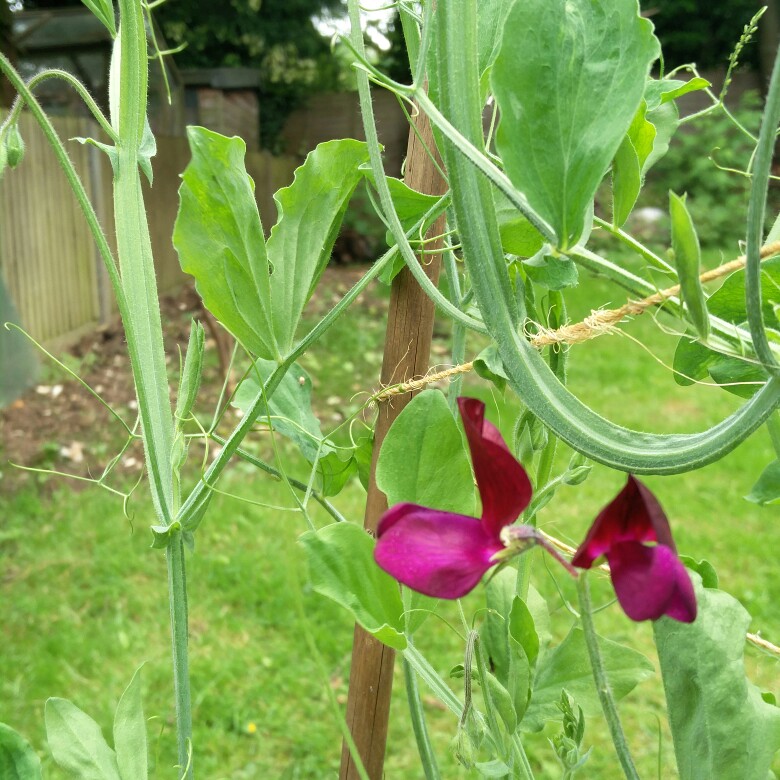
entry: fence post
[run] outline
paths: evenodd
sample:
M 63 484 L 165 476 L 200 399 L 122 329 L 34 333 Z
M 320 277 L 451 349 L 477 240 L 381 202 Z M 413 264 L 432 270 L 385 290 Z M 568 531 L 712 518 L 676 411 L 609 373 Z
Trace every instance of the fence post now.
M 347 709 L 347 723 L 359 753 L 371 780 L 382 779 L 387 734 L 395 652 L 355 625 Z M 383 385 L 399 383 L 425 374 L 428 368 L 434 319 L 434 306 L 415 281 L 408 269 L 404 269 L 393 281 L 389 308 L 381 378 Z M 421 112 L 414 121 L 420 137 L 410 128 L 408 144 L 405 181 L 410 187 L 428 194 L 441 195 L 446 191 L 446 184 L 424 147 L 433 150 L 435 146 L 427 117 Z M 376 458 L 389 427 L 414 394 L 394 395 L 390 401 L 380 403 L 376 426 L 374 453 L 364 519 L 365 528 L 374 534 L 379 519 L 387 507 L 386 497 L 377 487 L 375 480 Z M 342 749 L 340 780 L 353 780 L 360 777 L 345 742 Z M 424 265 L 427 275 L 435 282 L 438 278 L 441 262 L 440 254 L 427 254 Z M 445 219 L 443 215 L 430 229 L 428 237 L 443 234 Z M 429 250 L 441 249 L 441 242 L 426 245 Z

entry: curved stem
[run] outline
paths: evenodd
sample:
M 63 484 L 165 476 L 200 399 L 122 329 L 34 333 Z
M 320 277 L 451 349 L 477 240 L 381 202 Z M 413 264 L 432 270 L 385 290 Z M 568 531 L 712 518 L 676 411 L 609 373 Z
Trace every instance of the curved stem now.
M 746 311 L 754 349 L 764 368 L 773 376 L 780 376 L 780 365 L 774 355 L 767 338 L 763 320 L 760 257 L 760 250 L 763 240 L 764 218 L 766 208 L 767 190 L 775 146 L 777 128 L 780 121 L 780 56 L 776 56 L 765 106 L 757 149 L 749 202 L 745 278 Z
M 69 84 L 81 97 L 91 114 L 114 143 L 118 143 L 118 136 L 85 86 L 75 77 L 66 71 L 58 69 L 48 69 L 33 76 L 26 84 L 27 89 L 31 91 L 42 82 L 52 78 L 58 78 Z M 15 101 L 6 120 L 0 128 L 15 121 L 21 111 L 23 100 L 20 94 Z
M 593 612 L 589 589 L 588 572 L 581 571 L 577 584 L 583 632 L 592 669 L 597 693 L 615 748 L 620 763 L 627 780 L 640 780 L 630 753 L 603 662 L 593 619 Z
M 594 224 L 600 227 L 612 235 L 633 251 L 645 259 L 649 264 L 666 273 L 670 273 L 676 276 L 675 268 L 658 255 L 651 251 L 625 231 L 598 217 L 594 217 Z

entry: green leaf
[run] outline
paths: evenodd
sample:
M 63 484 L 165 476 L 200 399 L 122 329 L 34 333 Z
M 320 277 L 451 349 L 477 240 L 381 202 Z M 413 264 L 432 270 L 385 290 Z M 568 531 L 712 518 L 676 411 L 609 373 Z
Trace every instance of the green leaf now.
M 40 760 L 29 743 L 22 736 L 5 724 L 0 723 L 0 777 L 4 780 L 42 780 Z
M 760 505 L 765 505 L 777 503 L 780 499 L 780 460 L 775 460 L 766 467 L 746 498 L 747 500 Z
M 694 77 L 687 81 L 671 79 L 649 79 L 645 91 L 645 98 L 648 105 L 648 109 L 653 110 L 664 104 L 672 101 L 687 93 L 704 89 L 711 86 L 710 82 L 700 77 Z
M 145 780 L 148 776 L 146 724 L 143 710 L 141 692 L 141 667 L 134 674 L 130 683 L 123 693 L 117 706 L 115 714 L 113 731 L 117 765 L 122 780 Z
M 703 586 L 707 588 L 718 588 L 719 583 L 719 579 L 716 571 L 710 562 L 705 559 L 698 561 L 691 557 L 686 555 L 679 555 L 680 559 L 688 569 L 696 572 L 702 579 Z
M 522 647 L 530 664 L 534 663 L 538 657 L 540 646 L 539 637 L 535 628 L 533 616 L 527 605 L 520 597 L 516 596 L 513 601 L 511 612 L 509 618 L 509 636 Z
M 112 0 L 82 0 L 83 4 L 104 24 L 109 31 L 112 38 L 116 38 L 117 34 L 116 22 Z
M 750 397 L 766 379 L 766 374 L 755 362 L 743 361 L 738 358 L 725 356 L 683 336 L 678 343 L 674 358 L 674 369 L 694 379 L 702 379 L 709 373 L 716 382 L 731 382 L 738 381 L 753 382 L 757 384 L 723 388 L 730 392 L 745 397 Z M 708 298 L 707 307 L 712 315 L 735 325 L 743 325 L 747 319 L 745 299 L 745 281 L 744 268 L 728 276 L 719 289 Z M 762 316 L 767 329 L 780 330 L 780 324 L 774 307 L 780 300 L 780 257 L 773 257 L 761 262 Z M 751 357 L 749 345 L 735 340 L 733 348 Z M 675 381 L 683 386 L 691 383 L 676 373 Z
M 508 679 L 510 661 L 508 623 L 515 595 L 517 572 L 515 568 L 508 566 L 498 570 L 487 582 L 485 589 L 487 612 L 479 634 L 491 668 L 495 673 L 499 680 L 505 683 Z
M 317 468 L 321 493 L 325 496 L 334 496 L 341 492 L 348 481 L 356 472 L 358 467 L 356 458 L 350 453 L 345 460 L 338 451 L 329 452 L 317 462 Z
M 670 143 L 679 125 L 679 112 L 675 103 L 669 101 L 652 110 L 647 110 L 646 119 L 653 127 L 655 131 L 652 150 L 643 166 L 643 172 L 645 173 L 668 152 Z
M 539 252 L 544 244 L 544 238 L 516 208 L 503 193 L 494 189 L 493 192 L 501 241 L 504 252 L 522 257 L 530 257 Z
M 69 701 L 61 698 L 49 698 L 45 705 L 45 720 L 48 744 L 54 759 L 59 766 L 82 780 L 122 780 L 119 774 L 115 752 L 107 744 L 97 723 L 85 713 Z
M 368 435 L 359 438 L 354 453 L 354 457 L 356 462 L 358 478 L 365 490 L 368 490 L 374 446 L 374 432 L 370 431 Z
M 312 382 L 307 372 L 297 364 L 293 364 L 287 372 L 275 390 L 268 405 L 264 404 L 258 421 L 268 423 L 268 415 L 274 431 L 294 442 L 309 463 L 314 463 L 318 456 L 324 457 L 335 450 L 331 445 L 324 441 L 319 421 L 314 414 L 311 405 Z M 242 382 L 235 393 L 232 404 L 246 414 L 260 393 L 262 387 L 277 367 L 275 362 L 256 358 L 253 368 Z
M 665 617 L 653 623 L 680 780 L 731 780 L 737 778 L 764 778 L 768 776 L 775 752 L 780 748 L 780 709 L 763 701 L 760 690 L 746 679 L 744 665 L 745 634 L 750 624 L 750 616 L 738 601 L 723 591 L 702 587 L 700 579 L 693 575 L 699 614 L 693 624 L 683 624 Z
M 315 591 L 346 608 L 360 625 L 379 640 L 400 651 L 407 646 L 403 631 L 403 608 L 398 583 L 378 567 L 373 558 L 374 540 L 365 530 L 351 523 L 343 522 L 329 525 L 316 532 L 308 532 L 299 537 L 307 556 L 312 584 Z
M 640 160 L 636 150 L 630 138 L 625 136 L 619 147 L 612 164 L 613 225 L 620 228 L 628 218 L 638 197 L 642 181 Z
M 706 339 L 709 334 L 710 324 L 706 298 L 700 281 L 701 253 L 698 237 L 691 217 L 685 202 L 685 196 L 681 197 L 669 191 L 672 245 L 682 298 L 689 317 L 702 339 Z
M 515 731 L 517 724 L 517 717 L 512 697 L 506 689 L 492 673 L 486 671 L 486 677 L 493 706 L 510 734 Z
M 402 502 L 410 502 L 445 511 L 473 515 L 475 511 L 475 498 L 473 478 L 461 435 L 444 396 L 440 391 L 430 389 L 422 392 L 407 405 L 392 425 L 383 443 L 377 460 L 376 475 L 377 486 L 386 494 L 390 505 Z
M 205 343 L 205 332 L 203 327 L 197 320 L 192 320 L 190 334 L 184 364 L 180 374 L 175 415 L 176 420 L 180 422 L 189 417 L 195 402 L 200 385 L 202 373 L 203 358 Z
M 493 383 L 502 393 L 508 380 L 504 367 L 495 344 L 491 344 L 478 355 L 473 362 L 474 372 L 482 378 Z
M 515 0 L 481 0 L 477 20 L 477 45 L 478 67 L 481 81 L 483 85 L 483 95 L 487 82 L 486 78 L 498 52 L 507 14 Z
M 579 280 L 577 266 L 572 260 L 565 256 L 553 256 L 542 251 L 532 258 L 523 262 L 523 267 L 529 278 L 537 284 L 554 291 L 576 286 Z
M 271 319 L 271 298 L 270 271 L 263 230 L 254 195 L 254 184 L 244 168 L 245 144 L 240 138 L 228 138 L 199 127 L 187 127 L 192 158 L 182 177 L 179 210 L 174 227 L 173 242 L 178 253 L 182 270 L 195 277 L 197 290 L 210 312 L 251 352 L 266 359 L 277 358 L 279 354 Z
M 556 705 L 560 698 L 562 689 L 566 689 L 582 708 L 586 715 L 594 716 L 600 713 L 600 705 L 594 683 L 582 630 L 574 626 L 560 645 L 542 656 L 538 663 L 530 704 L 520 727 L 527 731 L 538 731 L 542 729 L 545 721 L 559 718 L 560 712 Z M 604 638 L 599 638 L 599 644 L 613 694 L 618 700 L 624 697 L 640 682 L 653 674 L 653 666 L 642 654 L 630 648 Z
M 308 155 L 303 165 L 296 170 L 292 184 L 274 194 L 279 219 L 271 231 L 267 246 L 268 257 L 273 269 L 271 280 L 271 314 L 276 340 L 285 356 L 292 350 L 298 321 L 329 260 L 349 199 L 363 176 L 360 166 L 369 160 L 366 143 L 350 139 L 322 142 Z
M 482 778 L 505 778 L 509 776 L 512 770 L 506 763 L 498 759 L 494 759 L 487 762 L 478 762 L 474 765 Z
M 507 16 L 501 45 L 493 67 L 492 84 L 502 117 L 496 140 L 508 177 L 525 194 L 532 208 L 554 226 L 561 251 L 577 243 L 585 230 L 585 216 L 600 183 L 641 103 L 651 63 L 657 58 L 660 50 L 650 22 L 638 16 L 636 0 L 620 0 L 610 3 L 574 3 L 563 0 L 526 0 L 515 3 Z
M 423 194 L 409 187 L 401 180 L 391 177 L 387 177 L 387 182 L 393 204 L 404 231 L 407 232 L 426 215 L 429 210 L 440 200 L 439 196 Z M 399 254 L 392 263 L 386 266 L 380 274 L 379 279 L 386 284 L 390 284 L 392 280 L 405 266 L 404 258 Z M 418 234 L 424 236 L 436 218 L 422 222 Z M 384 236 L 389 248 L 397 243 L 389 229 Z M 369 181 L 374 181 L 370 166 L 364 165 L 361 170 Z M 417 247 L 420 243 L 414 236 L 410 241 L 411 247 Z

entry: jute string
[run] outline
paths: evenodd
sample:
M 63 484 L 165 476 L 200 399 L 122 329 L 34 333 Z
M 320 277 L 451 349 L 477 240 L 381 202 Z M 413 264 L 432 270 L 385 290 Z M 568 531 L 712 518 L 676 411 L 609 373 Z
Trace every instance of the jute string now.
M 556 345 L 569 345 L 583 342 L 614 331 L 616 325 L 626 318 L 641 315 L 648 309 L 658 306 L 679 294 L 681 285 L 673 285 L 638 301 L 630 301 L 618 308 L 609 310 L 595 310 L 581 322 L 553 330 L 543 329 L 529 337 L 529 343 L 538 348 Z M 422 377 L 385 388 L 373 397 L 376 402 L 386 401 L 394 396 L 416 391 L 429 385 L 472 370 L 475 364 L 471 361 L 441 371 L 429 373 Z M 735 259 L 700 275 L 700 282 L 706 283 L 723 277 L 744 267 L 746 262 L 745 256 L 741 255 Z M 780 241 L 776 241 L 761 247 L 760 254 L 762 260 L 780 253 Z

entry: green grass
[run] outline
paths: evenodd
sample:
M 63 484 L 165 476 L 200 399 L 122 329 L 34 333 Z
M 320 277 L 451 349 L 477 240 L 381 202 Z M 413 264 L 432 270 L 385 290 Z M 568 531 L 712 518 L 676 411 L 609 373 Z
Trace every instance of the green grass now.
M 259 507 L 219 494 L 198 534 L 196 552 L 189 557 L 192 680 L 194 700 L 196 765 L 199 775 L 210 780 L 253 778 L 325 778 L 337 775 L 341 735 L 329 701 L 329 687 L 342 704 L 346 697 L 352 629 L 348 616 L 310 590 L 296 538 L 307 526 L 297 513 Z M 133 525 L 123 518 L 117 499 L 96 489 L 75 494 L 65 484 L 51 496 L 37 495 L 34 486 L 0 498 L 0 719 L 27 735 L 44 756 L 43 703 L 48 696 L 68 697 L 93 716 L 110 736 L 113 708 L 136 667 L 144 662 L 145 704 L 159 778 L 172 778 L 175 759 L 164 555 L 150 548 L 151 505 L 142 495 L 133 501 Z M 722 461 L 693 474 L 647 480 L 666 508 L 681 552 L 709 559 L 719 572 L 722 586 L 743 601 L 767 639 L 780 640 L 780 577 L 774 556 L 776 509 L 755 507 L 741 499 L 772 455 L 767 435 L 762 430 Z M 726 415 L 738 402 L 722 391 L 706 387 L 678 388 L 660 362 L 670 363 L 674 343 L 645 315 L 625 330 L 637 340 L 611 335 L 571 350 L 571 388 L 598 411 L 625 425 L 657 431 L 688 431 L 704 428 Z M 305 363 L 314 378 L 317 407 L 326 429 L 363 403 L 354 393 L 371 388 L 378 373 L 384 325 L 381 302 L 371 298 L 334 328 Z M 577 543 L 597 512 L 618 490 L 624 477 L 596 466 L 589 480 L 578 488 L 565 488 L 539 518 L 545 530 Z M 658 678 L 642 685 L 620 705 L 642 777 L 657 777 L 658 718 L 663 719 L 663 695 Z M 402 678 L 397 668 L 386 773 L 390 779 L 422 777 L 405 708 Z M 253 501 L 293 506 L 283 486 L 238 463 L 219 487 Z M 462 642 L 442 621 L 429 619 L 417 640 L 442 675 L 462 660 Z M 615 604 L 597 615 L 599 631 L 653 655 L 651 626 L 632 624 Z M 444 778 L 468 776 L 457 768 L 448 748 L 456 726 L 451 716 L 437 707 L 422 689 Z M 585 744 L 596 745 L 583 777 L 619 778 L 603 726 L 589 719 Z M 599 281 L 589 281 L 575 294 L 570 313 L 573 319 L 598 306 L 620 304 L 624 294 Z M 534 581 L 549 601 L 559 642 L 571 620 L 538 554 L 534 553 Z M 778 694 L 778 662 L 747 649 L 747 667 L 757 684 Z M 527 741 L 540 778 L 559 776 L 544 733 Z M 364 494 L 356 482 L 336 502 L 350 520 L 362 520 Z M 518 404 L 507 396 L 495 405 L 492 417 L 510 432 Z M 666 725 L 662 725 L 661 777 L 674 777 L 673 750 Z M 463 602 L 469 617 L 484 605 L 484 595 L 479 588 Z M 564 574 L 552 571 L 563 593 L 574 601 L 574 590 Z M 465 389 L 491 400 L 492 392 L 469 377 Z M 609 589 L 600 583 L 595 592 L 600 604 L 610 599 Z M 455 608 L 445 604 L 442 614 L 457 624 Z M 63 777 L 46 758 L 47 778 Z M 305 633 L 315 641 L 320 658 L 310 652 Z M 312 517 L 319 524 L 328 519 L 315 507 Z M 257 447 L 269 456 L 267 441 Z M 569 456 L 561 446 L 560 464 Z

